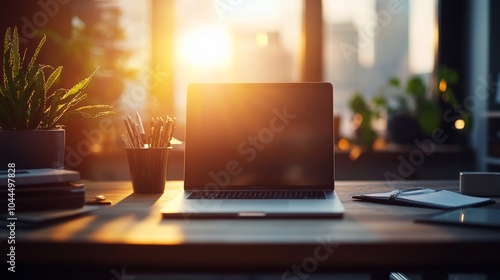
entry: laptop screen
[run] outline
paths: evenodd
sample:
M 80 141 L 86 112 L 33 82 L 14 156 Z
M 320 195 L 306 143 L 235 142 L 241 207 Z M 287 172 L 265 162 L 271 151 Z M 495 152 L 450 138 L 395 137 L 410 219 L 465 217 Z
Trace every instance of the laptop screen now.
M 333 120 L 333 89 L 330 83 L 285 83 L 281 84 L 193 84 L 188 87 L 185 148 L 185 170 L 184 177 L 186 190 L 291 189 L 320 189 L 333 190 L 334 183 Z

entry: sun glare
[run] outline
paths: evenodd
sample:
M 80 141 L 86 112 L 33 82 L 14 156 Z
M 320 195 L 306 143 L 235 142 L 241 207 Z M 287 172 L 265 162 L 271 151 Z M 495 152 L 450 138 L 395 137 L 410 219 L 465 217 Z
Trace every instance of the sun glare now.
M 192 66 L 206 68 L 214 68 L 227 66 L 230 62 L 232 57 L 232 43 L 230 35 L 223 30 L 214 28 L 204 28 L 187 32 L 180 40 L 177 51 L 179 59 L 181 59 L 183 63 L 186 63 Z
M 258 33 L 256 37 L 256 45 L 263 48 L 268 46 L 268 34 L 266 33 Z

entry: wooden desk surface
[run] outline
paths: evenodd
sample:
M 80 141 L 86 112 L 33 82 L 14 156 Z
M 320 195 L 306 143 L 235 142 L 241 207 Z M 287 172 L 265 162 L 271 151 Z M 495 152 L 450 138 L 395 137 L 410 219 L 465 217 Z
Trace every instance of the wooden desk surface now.
M 287 271 L 294 265 L 313 268 L 317 271 L 352 271 L 395 270 L 418 271 L 426 270 L 467 271 L 490 271 L 499 269 L 500 259 L 500 230 L 414 223 L 415 218 L 438 213 L 443 210 L 376 204 L 351 200 L 352 194 L 393 189 L 384 182 L 336 182 L 336 190 L 347 211 L 342 219 L 218 220 L 163 220 L 159 211 L 182 187 L 182 181 L 171 181 L 166 184 L 167 189 L 163 195 L 143 195 L 133 194 L 130 182 L 86 182 L 87 196 L 102 194 L 114 202 L 112 206 L 102 206 L 91 214 L 53 225 L 35 229 L 16 229 L 16 260 L 20 263 L 43 265 L 104 266 L 118 269 L 123 267 L 132 268 L 159 269 L 169 271 L 191 271 L 195 268 L 210 271 Z M 458 181 L 410 181 L 403 184 L 404 188 L 420 186 L 458 190 Z M 499 203 L 485 207 L 500 208 Z M 5 237 L 2 233 L 2 244 Z

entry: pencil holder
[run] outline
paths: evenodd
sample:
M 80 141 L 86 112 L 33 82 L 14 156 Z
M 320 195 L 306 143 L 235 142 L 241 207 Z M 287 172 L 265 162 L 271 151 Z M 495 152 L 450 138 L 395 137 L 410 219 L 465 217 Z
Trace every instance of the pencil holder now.
M 157 193 L 163 193 L 165 185 L 168 169 L 168 165 L 170 154 L 172 147 L 164 147 L 160 148 L 126 148 L 132 185 L 134 193 L 146 194 Z

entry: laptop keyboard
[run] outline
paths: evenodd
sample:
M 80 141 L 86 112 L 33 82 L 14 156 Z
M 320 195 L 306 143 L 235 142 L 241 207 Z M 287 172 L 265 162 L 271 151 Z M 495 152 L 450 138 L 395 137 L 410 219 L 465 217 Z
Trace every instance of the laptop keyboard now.
M 322 191 L 229 191 L 207 192 L 193 192 L 186 198 L 191 199 L 326 199 L 325 193 Z

